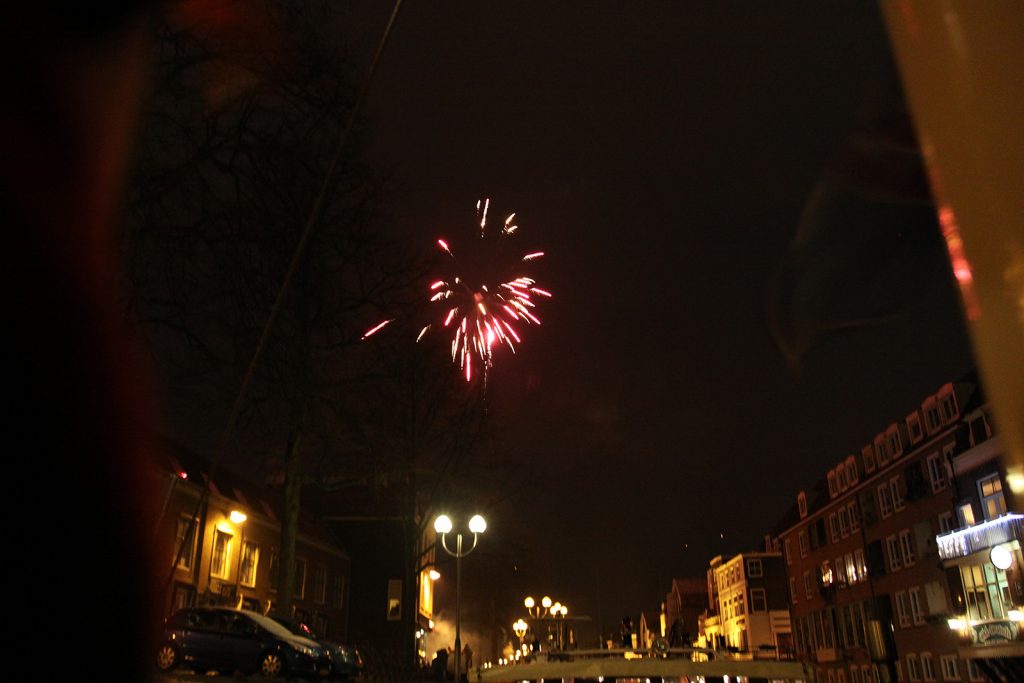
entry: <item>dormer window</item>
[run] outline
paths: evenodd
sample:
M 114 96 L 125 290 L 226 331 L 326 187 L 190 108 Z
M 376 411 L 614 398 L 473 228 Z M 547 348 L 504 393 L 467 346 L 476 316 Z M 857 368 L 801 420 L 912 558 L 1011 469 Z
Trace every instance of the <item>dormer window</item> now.
M 855 457 L 851 455 L 846 459 L 845 464 L 846 476 L 849 486 L 855 485 L 858 481 L 859 477 Z
M 848 486 L 845 469 L 844 465 L 839 465 L 836 469 L 836 476 L 837 484 L 839 491 L 845 491 Z
M 924 435 L 919 414 L 915 411 L 906 417 L 906 422 L 910 443 L 915 444 L 923 439 Z
M 925 421 L 925 427 L 927 435 L 932 435 L 941 428 L 941 423 L 939 411 L 934 396 L 925 401 L 922 405 Z
M 801 491 L 798 495 L 798 509 L 800 518 L 806 517 L 808 513 L 806 496 L 805 492 Z
M 902 454 L 903 449 L 899 431 L 896 425 L 892 425 L 886 433 L 886 440 L 889 453 L 894 460 Z
M 875 438 L 874 443 L 878 466 L 882 467 L 888 464 L 890 456 L 884 435 L 880 434 Z
M 876 468 L 875 456 L 873 446 L 869 444 L 862 449 L 861 454 L 864 469 L 866 473 L 872 473 Z
M 830 470 L 827 475 L 827 479 L 830 498 L 834 498 L 838 492 L 838 484 L 836 475 L 835 470 Z
M 947 424 L 955 420 L 958 416 L 958 411 L 954 393 L 950 390 L 949 392 L 940 394 L 939 399 L 939 408 L 941 417 L 944 423 Z

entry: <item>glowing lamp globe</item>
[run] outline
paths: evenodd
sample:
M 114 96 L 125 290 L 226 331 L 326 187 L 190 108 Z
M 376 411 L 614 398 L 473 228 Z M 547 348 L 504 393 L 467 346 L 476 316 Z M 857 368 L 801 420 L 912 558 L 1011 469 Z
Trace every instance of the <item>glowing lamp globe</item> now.
M 469 527 L 470 531 L 476 534 L 483 533 L 486 529 L 487 525 L 485 519 L 481 515 L 477 514 L 472 517 L 469 522 Z
M 990 552 L 990 559 L 993 565 L 1002 571 L 1007 569 L 1013 564 L 1013 557 L 1011 552 L 1003 545 L 997 545 L 992 548 Z
M 451 532 L 453 525 L 451 519 L 446 515 L 442 514 L 435 519 L 434 528 L 437 533 L 444 534 Z

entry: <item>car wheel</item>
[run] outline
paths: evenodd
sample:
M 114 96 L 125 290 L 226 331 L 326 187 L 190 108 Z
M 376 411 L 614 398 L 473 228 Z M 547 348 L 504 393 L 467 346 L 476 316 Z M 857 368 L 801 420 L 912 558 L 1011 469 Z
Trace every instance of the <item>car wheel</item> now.
M 285 670 L 285 662 L 281 652 L 272 651 L 264 654 L 260 661 L 260 672 L 263 676 L 270 677 L 281 676 Z
M 162 671 L 167 671 L 172 669 L 178 664 L 178 657 L 176 648 L 172 645 L 168 643 L 160 646 L 156 653 L 155 661 L 158 669 Z

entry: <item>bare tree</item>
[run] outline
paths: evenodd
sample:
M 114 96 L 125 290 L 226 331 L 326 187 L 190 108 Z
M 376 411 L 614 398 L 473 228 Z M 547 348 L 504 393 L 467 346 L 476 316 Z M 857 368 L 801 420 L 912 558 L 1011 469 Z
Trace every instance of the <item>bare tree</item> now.
M 154 93 L 148 103 L 139 161 L 132 181 L 124 242 L 132 293 L 131 312 L 146 325 L 161 368 L 176 426 L 203 450 L 223 423 L 264 327 L 306 218 L 326 175 L 339 137 L 356 97 L 348 59 L 338 39 L 339 5 L 331 2 L 266 2 L 234 25 L 204 25 L 200 34 L 186 13 L 171 14 L 158 28 Z M 410 286 L 421 274 L 414 256 L 391 244 L 379 231 L 382 179 L 358 161 L 358 143 L 333 178 L 308 248 L 266 345 L 242 413 L 235 445 L 250 461 L 248 467 L 278 468 L 284 475 L 284 503 L 277 608 L 289 612 L 294 581 L 294 549 L 302 485 L 328 453 L 332 467 L 354 481 L 370 482 L 376 469 L 373 450 L 359 448 L 359 434 L 346 414 L 356 402 L 349 393 L 376 371 L 373 350 L 360 342 L 362 332 L 386 310 L 396 311 L 408 306 Z

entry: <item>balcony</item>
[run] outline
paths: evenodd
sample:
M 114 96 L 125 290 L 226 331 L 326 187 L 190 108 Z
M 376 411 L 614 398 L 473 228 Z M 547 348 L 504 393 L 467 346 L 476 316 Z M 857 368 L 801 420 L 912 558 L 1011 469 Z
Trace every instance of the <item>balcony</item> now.
M 968 556 L 976 552 L 988 549 L 999 544 L 1024 540 L 1024 515 L 1010 513 L 989 521 L 936 537 L 939 556 L 942 560 L 950 560 Z

